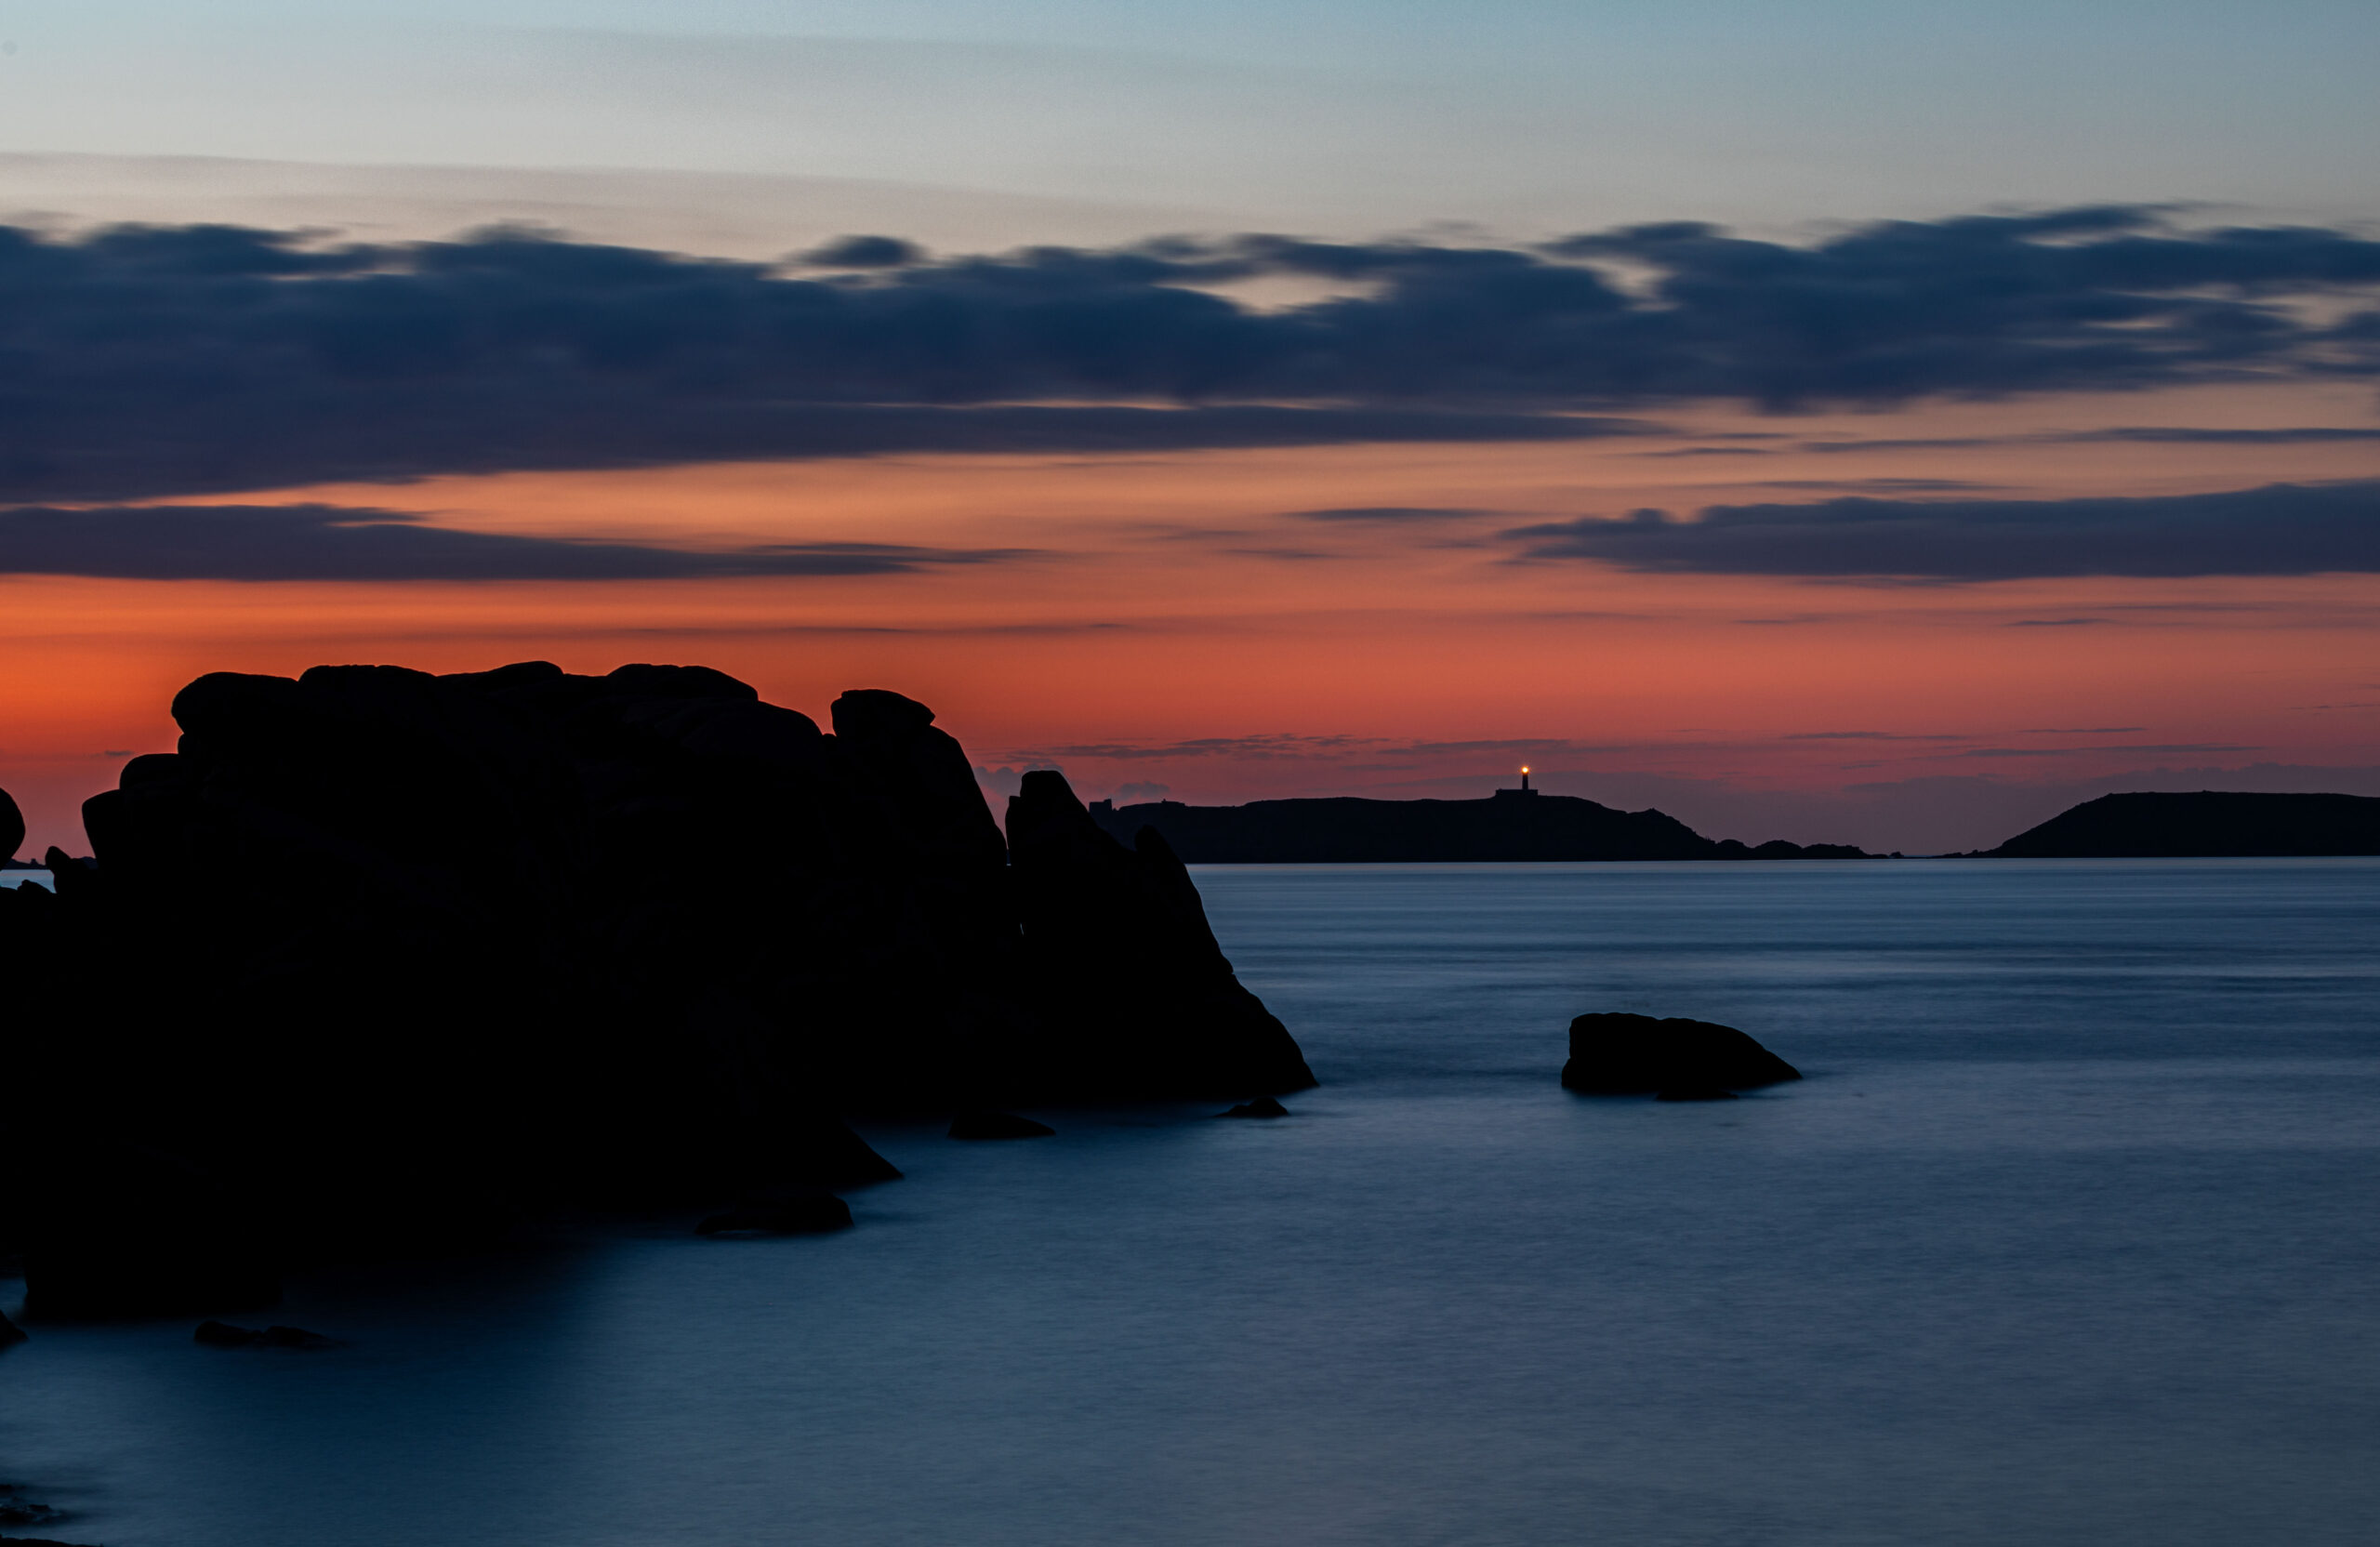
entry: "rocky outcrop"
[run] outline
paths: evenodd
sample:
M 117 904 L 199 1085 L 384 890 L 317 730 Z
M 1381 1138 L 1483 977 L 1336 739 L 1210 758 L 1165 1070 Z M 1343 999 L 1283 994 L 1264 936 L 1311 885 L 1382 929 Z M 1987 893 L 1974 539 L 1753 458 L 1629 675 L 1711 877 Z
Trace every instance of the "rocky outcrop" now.
M 1047 1028 L 1027 1051 L 1028 1085 L 1076 1098 L 1140 1098 L 1287 1091 L 1312 1086 L 1315 1079 L 1287 1029 L 1237 980 L 1214 937 L 1186 868 L 1159 833 L 1145 826 L 1129 850 L 1099 826 L 1057 772 L 1036 770 L 1009 802 L 1007 828 L 1028 971 L 1041 988 Z
M 20 810 L 13 799 L 4 790 L 0 790 L 0 861 L 12 860 L 22 844 L 27 832 Z
M 1591 1094 L 1657 1094 L 1671 1100 L 1726 1099 L 1731 1092 L 1800 1079 L 1800 1072 L 1737 1028 L 1687 1018 L 1655 1018 L 1631 1012 L 1586 1013 L 1574 1019 L 1569 1029 L 1570 1055 L 1561 1073 L 1561 1084 L 1571 1091 Z
M 42 1315 L 232 1308 L 277 1257 L 401 1250 L 484 1233 L 555 1201 L 649 1205 L 880 1182 L 899 1175 L 843 1125 L 844 1114 L 1288 1088 L 1311 1081 L 1289 1037 L 1230 975 L 1180 864 L 1114 846 L 1083 861 L 1058 840 L 1012 860 L 962 750 L 925 706 L 881 689 L 848 693 L 832 707 L 833 732 L 703 667 L 633 665 L 596 678 L 536 662 L 443 677 L 391 667 L 319 667 L 296 679 L 213 673 L 177 695 L 178 749 L 136 759 L 84 810 L 98 865 L 61 868 L 57 890 L 0 891 L 0 982 L 53 984 L 50 1013 L 0 1025 L 0 1066 L 16 1078 L 0 1143 L 20 1155 L 141 1155 L 179 1169 L 164 1190 L 92 1183 L 73 1167 L 48 1167 L 41 1205 L 0 1219 L 0 1250 L 22 1242 Z M 204 1236 L 238 1260 L 225 1276 L 163 1265 Z M 1138 932 L 1121 957 L 1091 922 L 1115 912 Z M 1088 822 L 1061 781 L 1046 802 Z
M 0 1315 L 0 1348 L 5 1348 L 28 1341 L 28 1335 L 5 1315 Z

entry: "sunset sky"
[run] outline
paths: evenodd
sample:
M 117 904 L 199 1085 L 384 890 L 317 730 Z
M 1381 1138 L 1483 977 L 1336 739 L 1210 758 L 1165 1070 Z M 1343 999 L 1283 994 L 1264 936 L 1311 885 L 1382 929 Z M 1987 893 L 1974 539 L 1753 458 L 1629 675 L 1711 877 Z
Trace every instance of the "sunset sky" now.
M 2350 4 L 1555 4 L 1555 0 L 774 4 L 754 0 L 82 1 L 0 6 L 0 773 L 42 843 L 85 848 L 75 807 L 132 754 L 172 746 L 171 694 L 198 672 L 375 660 L 450 671 L 538 657 L 592 672 L 637 659 L 711 664 L 816 717 L 844 687 L 888 686 L 932 704 L 998 793 L 1028 767 L 1062 766 L 1085 797 L 1477 796 L 1530 762 L 1543 788 L 1672 813 L 1710 834 L 1928 852 L 1990 844 L 2087 795 L 2125 787 L 2380 790 L 2380 257 L 2378 8 Z

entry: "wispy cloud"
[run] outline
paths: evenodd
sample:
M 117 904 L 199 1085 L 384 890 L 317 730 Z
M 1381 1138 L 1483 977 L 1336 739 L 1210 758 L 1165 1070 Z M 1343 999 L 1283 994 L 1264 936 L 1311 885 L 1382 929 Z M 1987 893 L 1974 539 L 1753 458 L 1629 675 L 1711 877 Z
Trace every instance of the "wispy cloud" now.
M 1587 518 L 1516 528 L 1505 534 L 1528 560 L 1591 559 L 1638 571 L 1964 582 L 2057 576 L 2276 575 L 2380 571 L 2380 481 L 2312 485 L 2282 484 L 2202 495 L 2030 500 L 1900 500 L 1852 497 L 1803 505 L 1714 506 L 1689 522 L 1649 509 L 1620 520 Z M 2032 620 L 2030 626 L 2072 626 L 2078 618 Z
M 854 576 L 902 574 L 936 566 L 985 564 L 1026 557 L 1022 549 L 948 549 L 870 543 L 819 543 L 704 550 L 480 532 L 426 525 L 418 512 L 298 503 L 277 506 L 153 506 L 82 509 L 28 508 L 0 509 L 0 574 L 76 575 L 142 580 L 318 581 L 595 581 L 707 578 L 760 575 Z

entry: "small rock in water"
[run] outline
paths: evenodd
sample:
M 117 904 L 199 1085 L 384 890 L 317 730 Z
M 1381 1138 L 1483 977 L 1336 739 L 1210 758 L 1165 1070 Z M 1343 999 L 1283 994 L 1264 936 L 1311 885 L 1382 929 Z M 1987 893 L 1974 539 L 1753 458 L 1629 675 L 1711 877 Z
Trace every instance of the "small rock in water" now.
M 260 1330 L 242 1328 L 210 1319 L 200 1325 L 194 1332 L 193 1341 L 202 1345 L 223 1348 L 245 1347 L 266 1347 L 308 1350 L 321 1350 L 345 1346 L 337 1340 L 295 1327 L 275 1325 Z
M 696 1233 L 707 1236 L 819 1234 L 851 1228 L 853 1223 L 848 1205 L 839 1197 L 825 1196 L 790 1198 L 776 1202 L 741 1207 L 705 1218 L 696 1225 Z
M 1055 1135 L 1052 1128 L 1027 1118 L 1001 1112 L 976 1111 L 961 1113 L 954 1117 L 948 1130 L 948 1138 L 963 1140 L 999 1140 L 1023 1139 Z
M 1722 1088 L 1711 1087 L 1676 1087 L 1658 1091 L 1655 1100 L 1662 1102 L 1729 1101 L 1740 1099 L 1736 1092 Z
M 51 1507 L 29 1501 L 21 1498 L 21 1489 L 14 1485 L 0 1484 L 0 1527 L 17 1527 L 51 1523 L 60 1518 L 60 1512 Z M 28 1539 L 7 1539 L 20 1544 Z
M 1588 1013 L 1574 1018 L 1569 1029 L 1570 1057 L 1561 1072 L 1562 1086 L 1583 1094 L 1654 1094 L 1672 1099 L 1703 1099 L 1685 1092 L 1728 1092 L 1801 1079 L 1800 1073 L 1748 1035 L 1733 1027 L 1686 1018 L 1657 1019 L 1638 1013 Z
M 1216 1116 L 1225 1118 L 1276 1118 L 1289 1116 L 1289 1111 L 1273 1097 L 1263 1096 L 1234 1106 Z
M 11 1346 L 27 1341 L 27 1334 L 4 1315 L 0 1315 L 0 1347 Z

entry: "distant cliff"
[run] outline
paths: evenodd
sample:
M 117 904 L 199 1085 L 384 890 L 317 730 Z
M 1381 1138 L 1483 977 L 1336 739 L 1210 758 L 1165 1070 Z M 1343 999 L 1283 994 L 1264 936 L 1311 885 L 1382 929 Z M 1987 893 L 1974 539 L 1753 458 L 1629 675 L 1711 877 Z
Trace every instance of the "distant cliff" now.
M 1736 840 L 1714 841 L 1655 809 L 1629 813 L 1579 798 L 1507 791 L 1490 799 L 1469 800 L 1385 800 L 1351 798 L 1287 800 L 1208 807 L 1164 801 L 1114 808 L 1108 801 L 1093 802 L 1091 814 L 1109 834 L 1129 844 L 1144 826 L 1154 828 L 1183 862 L 1192 864 L 1701 860 L 1869 857 L 1854 846 L 1771 842 L 1751 848 Z
M 1985 853 L 1983 857 L 2168 857 L 2380 855 L 2380 799 L 2334 794 L 2278 794 L 2203 791 L 2192 793 L 2123 793 L 2105 796 L 2074 807 Z

